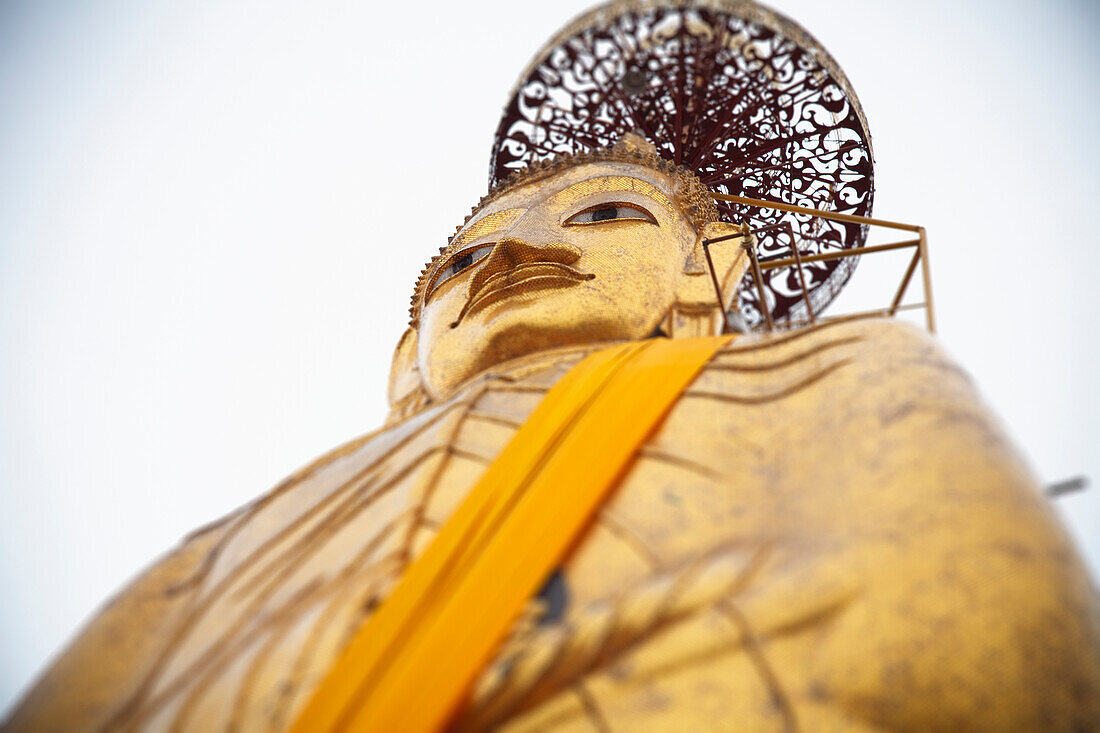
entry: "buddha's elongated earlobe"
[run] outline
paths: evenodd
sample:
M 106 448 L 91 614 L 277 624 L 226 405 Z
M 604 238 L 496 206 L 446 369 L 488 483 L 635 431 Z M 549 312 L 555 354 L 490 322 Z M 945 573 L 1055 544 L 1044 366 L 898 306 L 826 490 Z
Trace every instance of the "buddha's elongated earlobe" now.
M 387 397 L 390 408 L 387 424 L 398 422 L 414 412 L 429 401 L 423 386 L 421 375 L 417 363 L 418 337 L 415 328 L 408 328 L 401 337 L 395 350 L 391 366 L 387 392 Z
M 749 260 L 742 245 L 744 241 L 743 226 L 725 222 L 709 222 L 700 234 L 697 244 L 707 260 L 707 270 L 712 273 L 712 290 L 716 303 L 721 295 L 721 307 L 726 311 L 736 308 L 740 283 L 749 265 Z
M 675 301 L 660 328 L 671 336 L 698 336 L 723 333 L 729 320 L 727 313 L 736 309 L 739 283 L 747 267 L 747 258 L 741 244 L 741 226 L 722 222 L 706 223 L 698 234 L 692 250 L 687 256 L 676 290 Z

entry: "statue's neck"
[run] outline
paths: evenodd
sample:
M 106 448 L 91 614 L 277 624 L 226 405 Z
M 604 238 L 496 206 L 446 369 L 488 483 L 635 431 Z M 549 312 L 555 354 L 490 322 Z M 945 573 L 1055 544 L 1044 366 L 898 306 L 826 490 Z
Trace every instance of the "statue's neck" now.
M 395 425 L 429 407 L 464 398 L 487 379 L 499 379 L 510 380 L 517 379 L 537 371 L 548 371 L 548 378 L 554 381 L 587 355 L 622 341 L 607 341 L 542 349 L 495 364 L 472 375 L 440 398 L 432 400 L 421 390 L 392 406 L 386 421 L 387 426 Z

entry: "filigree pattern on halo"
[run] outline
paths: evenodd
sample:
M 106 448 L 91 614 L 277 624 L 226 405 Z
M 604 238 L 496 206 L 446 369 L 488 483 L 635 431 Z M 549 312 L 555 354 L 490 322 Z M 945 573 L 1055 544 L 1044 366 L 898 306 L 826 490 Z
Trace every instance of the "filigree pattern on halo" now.
M 535 161 L 611 145 L 626 132 L 640 132 L 655 145 L 662 156 L 694 171 L 715 192 L 864 216 L 872 213 L 873 171 L 870 139 L 860 105 L 841 70 L 813 38 L 790 20 L 750 2 L 734 0 L 697 0 L 656 5 L 649 2 L 616 2 L 578 18 L 543 48 L 522 76 L 498 126 L 490 164 L 490 186 Z M 748 221 L 754 229 L 789 222 L 802 255 L 863 246 L 867 227 L 719 201 L 722 218 L 735 222 Z M 820 313 L 850 277 L 857 258 L 805 264 L 803 270 L 813 309 Z M 776 322 L 804 316 L 800 281 L 793 267 L 765 272 L 765 295 Z M 761 260 L 788 255 L 792 242 L 785 229 L 773 229 L 758 236 Z M 748 278 L 741 289 L 741 309 L 751 324 L 762 319 L 756 288 Z

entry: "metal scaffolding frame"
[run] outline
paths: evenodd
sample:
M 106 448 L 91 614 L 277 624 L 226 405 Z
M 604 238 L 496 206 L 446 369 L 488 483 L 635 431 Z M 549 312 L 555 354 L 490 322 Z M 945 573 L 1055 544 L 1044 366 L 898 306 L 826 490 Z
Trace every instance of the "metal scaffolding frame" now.
M 766 306 L 763 272 L 795 265 L 802 288 L 802 299 L 805 304 L 808 318 L 802 321 L 788 322 L 786 326 L 793 327 L 857 316 L 894 316 L 901 311 L 924 309 L 927 331 L 935 334 L 935 320 L 926 232 L 921 226 L 847 214 L 836 213 L 783 203 L 718 193 L 711 193 L 716 200 L 755 207 L 801 214 L 839 222 L 861 224 L 915 233 L 918 238 L 884 244 L 805 255 L 801 254 L 793 229 L 788 221 L 754 230 L 744 223 L 740 233 L 704 240 L 703 244 L 717 297 L 724 309 L 726 303 L 713 267 L 709 247 L 715 244 L 736 239 L 742 239 L 742 245 L 750 259 L 751 271 L 761 305 Z M 888 307 L 855 313 L 821 318 L 814 313 L 802 270 L 803 265 L 810 262 L 830 261 L 913 247 L 914 252 L 893 299 Z M 791 256 L 761 262 L 756 251 L 755 235 L 777 229 L 784 229 L 791 238 Z M 902 301 L 919 263 L 921 267 L 924 299 L 919 303 L 902 305 Z M 773 331 L 776 327 L 768 307 L 761 307 L 766 330 Z

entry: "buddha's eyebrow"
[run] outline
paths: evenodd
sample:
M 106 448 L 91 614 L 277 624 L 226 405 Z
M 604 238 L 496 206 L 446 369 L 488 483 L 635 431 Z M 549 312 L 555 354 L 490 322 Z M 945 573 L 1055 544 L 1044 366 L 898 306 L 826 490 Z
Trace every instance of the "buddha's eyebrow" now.
M 627 191 L 644 195 L 652 199 L 667 208 L 673 208 L 673 203 L 666 193 L 649 182 L 635 177 L 623 175 L 602 175 L 574 183 L 550 196 L 548 201 L 556 203 L 562 196 L 577 199 L 588 194 L 623 192 Z
M 465 243 L 508 226 L 527 210 L 522 208 L 513 208 L 489 214 L 471 223 L 467 224 L 465 228 L 454 237 L 449 248 L 452 251 Z

